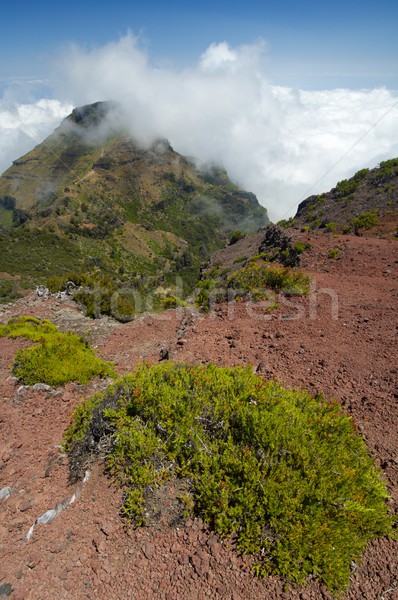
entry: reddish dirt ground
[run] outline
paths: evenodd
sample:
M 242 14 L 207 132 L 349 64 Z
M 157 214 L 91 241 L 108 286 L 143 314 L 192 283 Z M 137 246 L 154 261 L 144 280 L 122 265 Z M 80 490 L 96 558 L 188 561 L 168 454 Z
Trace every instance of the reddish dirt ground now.
M 95 382 L 89 386 L 71 384 L 51 391 L 23 387 L 11 377 L 10 366 L 17 349 L 27 344 L 23 340 L 0 339 L 0 489 L 10 486 L 10 496 L 0 501 L 0 597 L 10 596 L 13 600 L 104 599 L 229 599 L 233 600 L 272 599 L 332 599 L 332 595 L 314 581 L 304 588 L 286 588 L 277 578 L 258 580 L 250 572 L 250 561 L 237 556 L 225 541 L 219 540 L 199 519 L 171 527 L 170 523 L 174 498 L 172 485 L 163 494 L 161 519 L 142 529 L 126 531 L 118 514 L 122 496 L 103 475 L 101 463 L 94 466 L 89 480 L 81 488 L 79 497 L 50 523 L 37 525 L 29 542 L 22 540 L 38 517 L 71 497 L 77 487 L 67 485 L 68 463 L 58 447 L 74 406 L 84 397 L 108 382 Z M 71 301 L 28 297 L 0 308 L 0 322 L 6 322 L 12 315 L 25 314 L 49 318 L 62 329 L 87 332 L 100 357 L 114 361 L 120 374 L 130 371 L 139 360 L 158 361 L 161 350 L 167 349 L 172 360 L 194 363 L 214 362 L 224 365 L 250 364 L 264 378 L 276 377 L 288 386 L 297 386 L 338 399 L 354 417 L 387 481 L 392 511 L 398 508 L 397 371 L 397 287 L 398 241 L 313 234 L 311 238 L 312 249 L 305 253 L 301 266 L 314 278 L 310 296 L 285 300 L 277 311 L 269 314 L 262 304 L 242 303 L 217 307 L 206 317 L 188 308 L 140 318 L 124 326 L 106 318 L 94 322 L 82 316 Z M 398 598 L 398 542 L 384 539 L 370 543 L 360 564 L 353 564 L 350 586 L 344 597 L 351 600 L 392 600 Z M 330 248 L 338 246 L 341 253 L 337 261 L 326 257 Z

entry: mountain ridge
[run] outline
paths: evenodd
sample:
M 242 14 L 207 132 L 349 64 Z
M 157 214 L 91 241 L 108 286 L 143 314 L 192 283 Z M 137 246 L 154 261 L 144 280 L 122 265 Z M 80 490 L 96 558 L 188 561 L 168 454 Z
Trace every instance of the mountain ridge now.
M 347 233 L 352 232 L 356 233 L 376 226 L 380 223 L 388 226 L 383 230 L 390 229 L 388 223 L 397 225 L 398 195 L 398 158 L 392 158 L 381 162 L 378 166 L 372 169 L 366 168 L 359 170 L 350 178 L 339 181 L 329 192 L 310 196 L 299 204 L 295 217 L 286 223 L 296 226 L 307 227 L 311 229 L 327 229 L 334 231 Z
M 124 118 L 115 103 L 100 102 L 75 109 L 48 138 L 14 163 L 0 178 L 0 221 L 1 225 L 0 248 L 3 258 L 0 270 L 13 275 L 20 274 L 41 283 L 46 277 L 71 270 L 70 254 L 76 254 L 75 270 L 99 269 L 123 281 L 137 282 L 143 274 L 155 285 L 170 279 L 178 272 L 189 284 L 193 282 L 202 260 L 225 244 L 233 230 L 253 231 L 269 223 L 265 207 L 261 207 L 255 195 L 241 189 L 230 180 L 225 170 L 213 165 L 205 169 L 197 167 L 191 159 L 177 153 L 166 139 L 157 139 L 145 147 L 132 137 L 124 127 Z M 22 257 L 34 251 L 38 237 L 48 249 L 48 264 L 36 269 L 32 265 L 27 270 Z M 5 256 L 18 232 L 20 259 L 13 265 L 12 257 Z M 50 256 L 55 246 L 70 246 L 66 257 L 59 253 L 55 265 Z M 21 249 L 21 239 L 25 244 L 25 250 Z

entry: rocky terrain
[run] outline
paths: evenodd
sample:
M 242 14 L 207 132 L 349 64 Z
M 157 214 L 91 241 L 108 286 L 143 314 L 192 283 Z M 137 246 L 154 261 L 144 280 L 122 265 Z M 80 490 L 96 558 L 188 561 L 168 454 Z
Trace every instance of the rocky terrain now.
M 24 387 L 11 376 L 11 365 L 17 349 L 28 343 L 21 340 L 0 339 L 0 491 L 0 596 L 15 600 L 102 599 L 200 599 L 250 600 L 254 598 L 304 600 L 332 599 L 332 595 L 315 581 L 302 588 L 287 588 L 278 578 L 258 579 L 250 571 L 250 559 L 236 555 L 230 544 L 210 531 L 201 520 L 176 521 L 176 482 L 168 486 L 158 498 L 158 513 L 144 529 L 128 529 L 118 514 L 123 494 L 103 475 L 101 461 L 94 465 L 85 484 L 68 486 L 68 462 L 59 445 L 76 403 L 108 382 L 97 381 L 88 386 L 71 384 L 55 389 L 40 386 Z M 206 316 L 189 307 L 152 315 L 146 314 L 125 325 L 106 318 L 94 321 L 84 317 L 70 298 L 39 297 L 32 293 L 19 300 L 0 307 L 0 322 L 7 322 L 10 317 L 22 314 L 48 318 L 61 328 L 87 334 L 100 357 L 113 361 L 120 375 L 130 371 L 140 361 L 156 362 L 163 357 L 194 364 L 212 361 L 221 365 L 250 365 L 263 378 L 277 378 L 288 386 L 304 387 L 312 393 L 323 392 L 327 398 L 335 398 L 352 414 L 388 484 L 391 511 L 398 511 L 397 364 L 397 240 L 319 233 L 295 233 L 297 240 L 312 246 L 303 253 L 300 266 L 313 277 L 312 292 L 306 297 L 281 298 L 280 308 L 269 314 L 262 303 L 240 302 L 218 305 Z M 351 600 L 393 600 L 398 598 L 398 541 L 383 539 L 370 543 L 360 563 L 352 565 L 351 583 L 344 597 Z M 243 246 L 233 245 L 223 260 L 233 263 L 250 241 L 242 240 Z

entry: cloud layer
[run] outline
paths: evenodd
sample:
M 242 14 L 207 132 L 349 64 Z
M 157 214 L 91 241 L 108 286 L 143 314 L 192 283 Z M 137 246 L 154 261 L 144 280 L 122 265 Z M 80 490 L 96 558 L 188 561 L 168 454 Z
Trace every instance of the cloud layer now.
M 11 106 L 13 113 L 0 104 L 0 169 L 6 168 L 11 162 L 51 131 L 73 106 L 110 99 L 120 102 L 126 111 L 131 132 L 145 142 L 158 135 L 167 137 L 178 152 L 195 156 L 202 162 L 214 161 L 224 165 L 233 179 L 247 190 L 253 191 L 275 220 L 294 214 L 297 205 L 305 196 L 330 189 L 339 180 L 366 166 L 374 166 L 381 160 L 398 155 L 398 92 L 383 89 L 353 91 L 348 90 L 302 91 L 274 86 L 267 80 L 265 62 L 266 47 L 263 42 L 232 48 L 225 42 L 211 45 L 202 55 L 194 67 L 183 71 L 153 66 L 135 38 L 130 34 L 117 42 L 89 51 L 72 46 L 57 62 L 55 97 L 60 100 L 42 100 L 29 104 Z
M 13 161 L 30 150 L 39 143 L 59 125 L 61 119 L 69 113 L 73 108 L 71 104 L 57 100 L 43 99 L 28 103 L 16 103 L 4 98 L 0 100 L 0 173 L 10 166 Z

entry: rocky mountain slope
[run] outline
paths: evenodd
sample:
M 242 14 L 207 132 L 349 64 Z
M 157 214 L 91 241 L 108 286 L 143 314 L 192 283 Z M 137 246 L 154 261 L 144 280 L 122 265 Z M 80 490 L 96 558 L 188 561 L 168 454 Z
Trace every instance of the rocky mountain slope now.
M 232 183 L 225 171 L 214 166 L 201 170 L 192 160 L 176 153 L 167 140 L 157 140 L 145 148 L 127 133 L 119 107 L 112 103 L 101 102 L 76 109 L 66 118 L 55 132 L 25 156 L 17 160 L 0 178 L 0 270 L 3 280 L 21 279 L 20 283 L 41 282 L 50 276 L 73 270 L 82 272 L 99 270 L 122 282 L 135 283 L 151 282 L 152 286 L 171 281 L 177 272 L 188 284 L 194 281 L 200 262 L 225 243 L 233 230 L 252 231 L 268 223 L 267 213 L 253 194 L 242 190 Z
M 177 490 L 167 486 L 157 500 L 158 513 L 144 529 L 126 529 L 119 513 L 123 494 L 103 475 L 101 461 L 93 470 L 90 478 L 82 487 L 68 486 L 68 461 L 58 447 L 74 406 L 107 382 L 98 381 L 88 386 L 70 384 L 54 389 L 22 386 L 11 377 L 10 365 L 18 348 L 28 345 L 26 341 L 2 338 L 0 354 L 1 415 L 0 489 L 9 488 L 9 495 L 1 500 L 0 537 L 0 593 L 14 600 L 112 598 L 123 600 L 181 599 L 248 600 L 259 597 L 265 600 L 332 600 L 332 594 L 313 580 L 303 587 L 285 589 L 283 581 L 274 576 L 262 581 L 252 574 L 250 558 L 235 555 L 232 544 L 218 538 L 200 519 L 175 523 Z M 396 240 L 296 231 L 292 242 L 310 246 L 301 255 L 301 266 L 314 280 L 310 295 L 281 299 L 281 306 L 269 314 L 263 302 L 246 301 L 217 305 L 208 316 L 186 307 L 140 318 L 124 325 L 107 318 L 93 321 L 83 316 L 70 299 L 42 298 L 32 295 L 0 308 L 0 322 L 7 322 L 12 315 L 27 314 L 49 318 L 63 330 L 86 333 L 102 359 L 113 360 L 120 375 L 130 372 L 139 361 L 158 362 L 166 350 L 173 361 L 191 364 L 250 365 L 265 379 L 277 378 L 287 386 L 297 386 L 335 399 L 352 415 L 388 485 L 390 510 L 397 511 L 398 493 L 397 435 L 397 354 L 395 312 L 398 296 L 397 273 L 398 257 Z M 393 600 L 398 598 L 398 541 L 382 539 L 370 543 L 361 561 L 353 562 L 350 585 L 343 597 L 350 600 Z M 22 541 L 37 518 L 58 507 L 57 516 L 49 523 L 38 522 L 28 542 Z M 230 247 L 240 252 L 249 251 L 248 238 Z M 339 258 L 330 258 L 330 251 L 339 246 Z M 76 492 L 75 502 L 68 504 Z
M 291 224 L 300 227 L 306 226 L 312 229 L 325 228 L 331 231 L 341 231 L 358 233 L 370 228 L 377 236 L 379 224 L 383 226 L 383 235 L 392 235 L 397 232 L 398 222 L 397 214 L 398 208 L 398 158 L 382 161 L 379 166 L 373 169 L 363 169 L 357 172 L 353 177 L 341 181 L 329 192 L 311 196 L 301 203 Z

